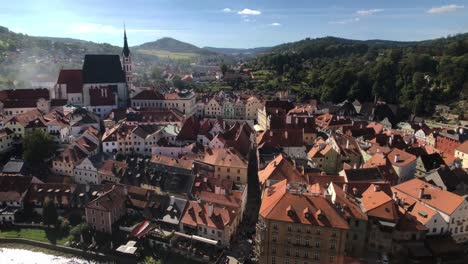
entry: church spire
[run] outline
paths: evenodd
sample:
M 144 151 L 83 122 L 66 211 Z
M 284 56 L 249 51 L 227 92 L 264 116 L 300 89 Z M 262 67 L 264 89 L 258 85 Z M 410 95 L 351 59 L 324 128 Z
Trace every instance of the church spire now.
M 130 51 L 128 45 L 126 32 L 125 25 L 124 26 L 124 41 L 123 54 L 126 58 L 127 57 L 130 55 Z

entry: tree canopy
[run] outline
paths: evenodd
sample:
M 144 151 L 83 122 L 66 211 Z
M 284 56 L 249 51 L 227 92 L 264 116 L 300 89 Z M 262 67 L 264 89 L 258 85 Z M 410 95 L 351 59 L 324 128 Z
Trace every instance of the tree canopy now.
M 316 98 L 324 101 L 341 102 L 346 99 L 351 100 L 357 99 L 362 102 L 371 101 L 377 98 L 393 104 L 401 104 L 418 115 L 431 114 L 436 103 L 468 99 L 468 33 L 455 36 L 428 41 L 414 42 L 370 41 L 358 41 L 334 38 L 309 39 L 281 45 L 273 49 L 271 53 L 251 61 L 249 66 L 253 67 L 256 71 L 273 71 L 272 76 L 256 86 L 257 90 L 279 90 L 287 88 L 297 93 L 300 99 Z
M 52 156 L 55 152 L 57 148 L 56 142 L 54 140 L 53 136 L 42 130 L 38 129 L 32 132 L 27 133 L 23 139 L 23 158 L 32 166 L 38 166 L 44 164 L 44 161 Z

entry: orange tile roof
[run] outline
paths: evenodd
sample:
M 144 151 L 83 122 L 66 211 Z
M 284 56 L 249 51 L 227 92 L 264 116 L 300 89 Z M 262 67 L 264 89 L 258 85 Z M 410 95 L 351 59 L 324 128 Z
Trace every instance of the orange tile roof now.
M 468 141 L 465 141 L 465 142 L 456 148 L 456 150 L 457 150 L 466 154 L 468 154 Z
M 258 172 L 259 181 L 263 184 L 268 180 L 280 181 L 286 179 L 293 182 L 305 182 L 306 178 L 281 154 L 280 154 L 263 169 Z
M 367 215 L 363 212 L 358 203 L 354 197 L 345 193 L 341 187 L 334 183 L 331 183 L 333 189 L 335 193 L 335 199 L 334 203 L 338 205 L 339 204 L 342 209 L 342 214 L 344 214 L 345 218 L 349 218 L 358 219 L 363 221 L 367 221 L 368 219 Z
M 237 151 L 229 149 L 207 149 L 205 156 L 203 160 L 206 163 L 216 166 L 232 167 L 239 168 L 247 168 L 247 162 Z
M 414 200 L 418 200 L 422 202 L 435 209 L 445 213 L 446 214 L 451 215 L 465 200 L 463 197 L 447 191 L 442 190 L 438 187 L 423 181 L 419 179 L 413 179 L 397 185 L 393 187 L 399 193 L 401 192 Z M 418 198 L 421 187 L 423 190 L 424 196 L 420 199 Z
M 408 195 L 402 192 L 400 192 L 396 189 L 392 187 L 392 191 L 395 192 L 400 201 L 400 206 L 413 216 L 420 222 L 424 224 L 425 224 L 430 220 L 431 220 L 434 215 L 437 214 L 437 211 L 431 208 L 425 204 L 419 201 L 414 199 Z
M 332 148 L 330 145 L 326 144 L 324 145 L 326 146 L 320 145 L 316 145 L 307 153 L 308 157 L 313 158 L 324 157 Z
M 181 223 L 186 225 L 195 226 L 195 227 L 200 225 L 223 230 L 227 226 L 234 222 L 237 215 L 237 211 L 233 209 L 229 209 L 213 204 L 213 213 L 211 217 L 208 215 L 209 211 L 209 203 L 200 203 L 196 201 L 189 201 L 186 209 L 183 214 L 181 218 Z
M 307 193 L 301 194 L 291 192 L 287 190 L 287 181 L 283 180 L 265 190 L 259 214 L 264 218 L 280 221 L 326 227 L 344 229 L 350 228 L 345 220 L 337 211 L 329 201 L 322 196 L 315 196 Z M 288 207 L 292 211 L 292 215 L 288 213 Z
M 383 219 L 395 222 L 398 220 L 398 210 L 391 196 L 381 189 L 381 187 L 377 185 L 371 184 L 369 187 L 362 195 L 361 201 L 363 206 L 364 212 L 369 216 L 377 217 Z
M 401 150 L 397 148 L 393 148 L 387 155 L 387 157 L 392 164 L 393 165 L 398 167 L 402 167 L 407 165 L 411 163 L 416 161 L 417 157 L 405 151 Z M 396 155 L 400 155 L 399 156 L 398 162 L 395 162 L 395 157 Z

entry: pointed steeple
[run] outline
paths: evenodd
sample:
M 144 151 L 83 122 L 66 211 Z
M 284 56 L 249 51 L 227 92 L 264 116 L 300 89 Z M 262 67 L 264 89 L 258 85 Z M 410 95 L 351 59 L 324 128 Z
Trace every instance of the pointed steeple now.
M 130 53 L 130 52 L 127 41 L 127 38 L 125 26 L 124 24 L 124 41 L 123 54 L 125 57 L 129 57 Z

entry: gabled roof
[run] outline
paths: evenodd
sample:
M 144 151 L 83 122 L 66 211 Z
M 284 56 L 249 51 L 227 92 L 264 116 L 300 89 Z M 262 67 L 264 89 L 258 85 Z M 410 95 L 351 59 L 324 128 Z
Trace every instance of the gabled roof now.
M 247 168 L 247 160 L 240 155 L 236 150 L 232 149 L 207 149 L 203 162 L 216 166 L 222 166 L 238 168 Z
M 82 70 L 80 69 L 61 69 L 59 75 L 57 82 L 57 84 L 66 84 L 67 93 L 82 93 L 83 89 L 83 77 Z
M 177 140 L 182 140 L 182 141 L 186 140 L 191 141 L 196 141 L 199 129 L 200 129 L 200 123 L 198 119 L 198 118 L 193 115 L 194 116 L 192 116 L 185 120 L 179 133 L 177 136 Z
M 259 181 L 263 184 L 268 180 L 277 181 L 281 181 L 285 179 L 289 182 L 295 182 L 299 183 L 306 182 L 307 180 L 304 175 L 301 174 L 281 153 L 263 169 L 258 172 Z
M 132 100 L 164 100 L 164 95 L 159 92 L 155 89 L 150 89 L 152 90 L 144 90 L 139 93 L 132 98 Z
M 92 106 L 113 106 L 117 105 L 117 102 L 116 97 L 112 89 L 108 86 L 101 86 L 99 87 L 89 88 L 90 104 Z
M 404 151 L 397 148 L 393 148 L 387 155 L 387 157 L 394 167 L 395 166 L 400 167 L 405 166 L 415 161 L 416 161 L 416 156 Z M 395 160 L 396 155 L 399 155 L 398 161 Z
M 372 184 L 368 188 L 362 195 L 361 201 L 363 208 L 364 212 L 369 216 L 375 217 L 394 222 L 398 221 L 398 210 L 396 205 L 392 197 L 383 190 L 382 190 L 380 186 Z
M 127 198 L 123 190 L 123 186 L 113 186 L 110 190 L 97 197 L 97 198 L 91 201 L 86 207 L 86 208 L 99 210 L 103 210 L 108 212 L 112 212 L 114 208 L 119 208 L 123 204 L 126 202 Z
M 457 195 L 447 191 L 442 190 L 436 186 L 423 181 L 419 179 L 413 179 L 397 185 L 393 187 L 397 192 L 405 194 L 412 198 L 414 200 L 418 200 L 450 216 L 465 200 L 462 196 Z M 422 190 L 423 197 L 419 199 L 419 195 Z
M 347 223 L 344 219 L 337 211 L 329 201 L 322 196 L 316 196 L 305 193 L 301 194 L 288 190 L 288 185 L 286 180 L 284 180 L 272 186 L 271 186 L 264 191 L 263 199 L 259 213 L 263 218 L 268 219 L 286 222 L 305 224 L 315 226 L 320 226 L 343 229 L 348 229 L 349 227 Z
M 228 226 L 232 224 L 237 216 L 237 210 L 231 208 L 229 209 L 225 207 L 214 204 L 202 203 L 195 201 L 188 201 L 187 207 L 185 211 L 181 217 L 181 222 L 186 225 L 194 226 L 195 227 L 200 225 L 218 229 L 223 230 Z M 213 205 L 213 211 L 211 216 L 209 216 L 209 207 Z
M 125 75 L 121 65 L 120 59 L 119 55 L 85 55 L 83 67 L 83 84 L 116 83 L 125 83 Z

